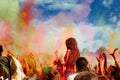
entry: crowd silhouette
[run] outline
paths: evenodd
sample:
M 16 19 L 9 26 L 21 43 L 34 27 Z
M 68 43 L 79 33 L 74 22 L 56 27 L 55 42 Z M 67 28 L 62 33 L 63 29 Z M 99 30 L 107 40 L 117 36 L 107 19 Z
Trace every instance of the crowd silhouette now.
M 111 54 L 110 55 L 113 59 L 115 64 L 108 64 L 108 60 L 109 60 L 105 53 L 103 52 L 97 57 L 96 58 L 97 64 L 91 69 L 88 64 L 92 64 L 93 63 L 89 63 L 87 58 L 82 56 L 78 48 L 76 39 L 72 37 L 71 37 L 67 39 L 66 39 L 65 43 L 67 49 L 65 55 L 62 57 L 57 54 L 59 54 L 57 50 L 55 53 L 55 58 L 53 61 L 53 65 L 47 66 L 42 66 L 38 61 L 38 60 L 33 53 L 29 53 L 25 54 L 20 58 L 16 57 L 16 56 L 13 51 L 8 50 L 7 54 L 3 56 L 2 54 L 4 50 L 3 49 L 2 45 L 0 45 L 0 80 L 120 80 L 120 64 L 118 58 L 117 60 L 118 48 L 115 48 Z

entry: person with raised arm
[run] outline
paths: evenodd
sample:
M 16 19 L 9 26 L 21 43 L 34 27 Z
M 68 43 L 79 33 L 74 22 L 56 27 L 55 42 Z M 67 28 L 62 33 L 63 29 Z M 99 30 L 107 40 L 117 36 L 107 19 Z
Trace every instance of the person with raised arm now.
M 98 58 L 96 56 L 97 62 L 98 60 L 98 64 L 99 70 L 98 71 L 99 75 L 104 75 L 103 63 L 102 65 L 104 58 L 102 54 L 100 54 Z
M 72 37 L 68 38 L 66 41 L 66 45 L 67 49 L 66 53 L 64 57 L 65 66 L 66 70 L 65 68 L 65 73 L 67 76 L 70 75 L 70 74 L 75 72 L 76 71 L 76 67 L 75 63 L 78 58 L 80 57 L 80 53 L 78 48 L 77 45 L 76 39 Z
M 118 69 L 120 72 L 120 65 L 116 57 L 117 55 L 116 51 L 118 51 L 118 48 L 114 49 L 114 50 L 112 54 L 110 54 L 113 58 Z
M 64 62 L 61 56 L 58 55 L 58 51 L 56 49 L 55 54 L 56 58 L 53 62 L 57 71 L 59 74 L 60 80 L 64 80 L 65 76 L 64 71 Z
M 107 74 L 108 72 L 108 66 L 107 57 L 105 53 L 103 53 L 104 61 L 104 73 Z

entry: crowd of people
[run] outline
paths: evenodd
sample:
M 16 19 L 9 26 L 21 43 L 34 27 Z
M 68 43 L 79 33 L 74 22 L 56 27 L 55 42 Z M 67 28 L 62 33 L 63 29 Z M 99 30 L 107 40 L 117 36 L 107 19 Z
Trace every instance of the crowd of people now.
M 37 59 L 35 57 L 32 53 L 28 54 L 24 54 L 24 56 L 20 59 L 17 58 L 15 54 L 11 51 L 8 50 L 8 53 L 4 56 L 2 55 L 3 49 L 2 45 L 0 45 L 0 80 L 120 80 L 120 64 L 117 58 L 117 54 L 118 48 L 114 49 L 114 51 L 110 55 L 112 56 L 115 63 L 115 65 L 112 65 L 112 64 L 108 66 L 108 59 L 105 53 L 104 52 L 99 55 L 99 57 L 96 57 L 96 59 L 98 63 L 93 69 L 90 68 L 88 64 L 93 64 L 88 62 L 87 58 L 80 55 L 80 52 L 77 45 L 76 39 L 72 37 L 71 37 L 67 39 L 65 43 L 66 43 L 66 47 L 67 49 L 65 54 L 64 57 L 61 57 L 59 56 L 57 50 L 55 53 L 56 57 L 54 61 L 52 66 L 41 66 Z

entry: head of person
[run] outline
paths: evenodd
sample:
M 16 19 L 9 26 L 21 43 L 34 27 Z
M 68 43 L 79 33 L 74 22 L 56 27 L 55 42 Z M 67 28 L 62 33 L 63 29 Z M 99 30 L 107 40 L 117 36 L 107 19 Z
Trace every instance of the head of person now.
M 78 48 L 77 47 L 77 43 L 75 39 L 76 38 L 71 37 L 66 40 L 66 45 L 67 49 L 71 49 L 70 50 Z
M 110 65 L 108 69 L 109 73 L 108 71 L 109 75 L 107 77 L 112 80 L 120 80 L 120 79 L 119 75 L 120 77 L 118 69 L 116 66 Z
M 76 67 L 77 71 L 81 72 L 82 71 L 88 71 L 88 67 L 86 66 L 88 66 L 88 62 L 86 58 L 84 57 L 79 57 L 76 61 Z
M 77 76 L 75 76 L 74 80 L 98 80 L 97 74 L 96 76 L 94 73 L 87 71 L 82 71 L 84 72 L 80 72 Z
M 0 56 L 2 56 L 3 48 L 1 44 L 0 47 Z
M 113 70 L 111 73 L 111 75 L 114 79 L 115 80 L 120 80 L 120 74 L 118 68 L 116 66 L 112 66 Z
M 55 69 L 51 67 L 51 68 L 47 75 L 48 77 L 48 79 L 46 80 L 59 80 L 59 77 L 58 73 Z
M 117 71 L 117 67 L 112 65 L 110 65 L 108 69 L 110 76 L 112 72 Z

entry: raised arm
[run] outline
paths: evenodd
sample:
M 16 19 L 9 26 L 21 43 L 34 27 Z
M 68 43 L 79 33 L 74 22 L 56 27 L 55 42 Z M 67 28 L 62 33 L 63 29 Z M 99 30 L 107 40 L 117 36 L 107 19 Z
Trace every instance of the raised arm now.
M 103 64 L 103 59 L 104 59 L 101 53 L 98 58 L 96 56 L 96 58 L 98 62 L 98 69 L 99 75 L 104 75 L 104 71 L 103 73 L 104 69 L 103 71 L 103 66 L 102 62 Z
M 116 52 L 118 49 L 117 47 L 116 50 L 115 48 L 112 54 L 110 54 L 113 58 L 118 69 L 120 70 L 120 66 L 118 61 L 117 60 L 116 55 L 117 57 Z
M 105 73 L 107 73 L 108 65 L 107 58 L 105 53 L 103 53 L 104 61 L 104 67 Z
M 58 51 L 56 49 L 55 53 L 55 57 L 56 57 L 55 61 L 58 61 L 59 60 Z
M 70 55 L 71 50 L 67 50 L 64 58 L 64 62 L 66 63 Z

